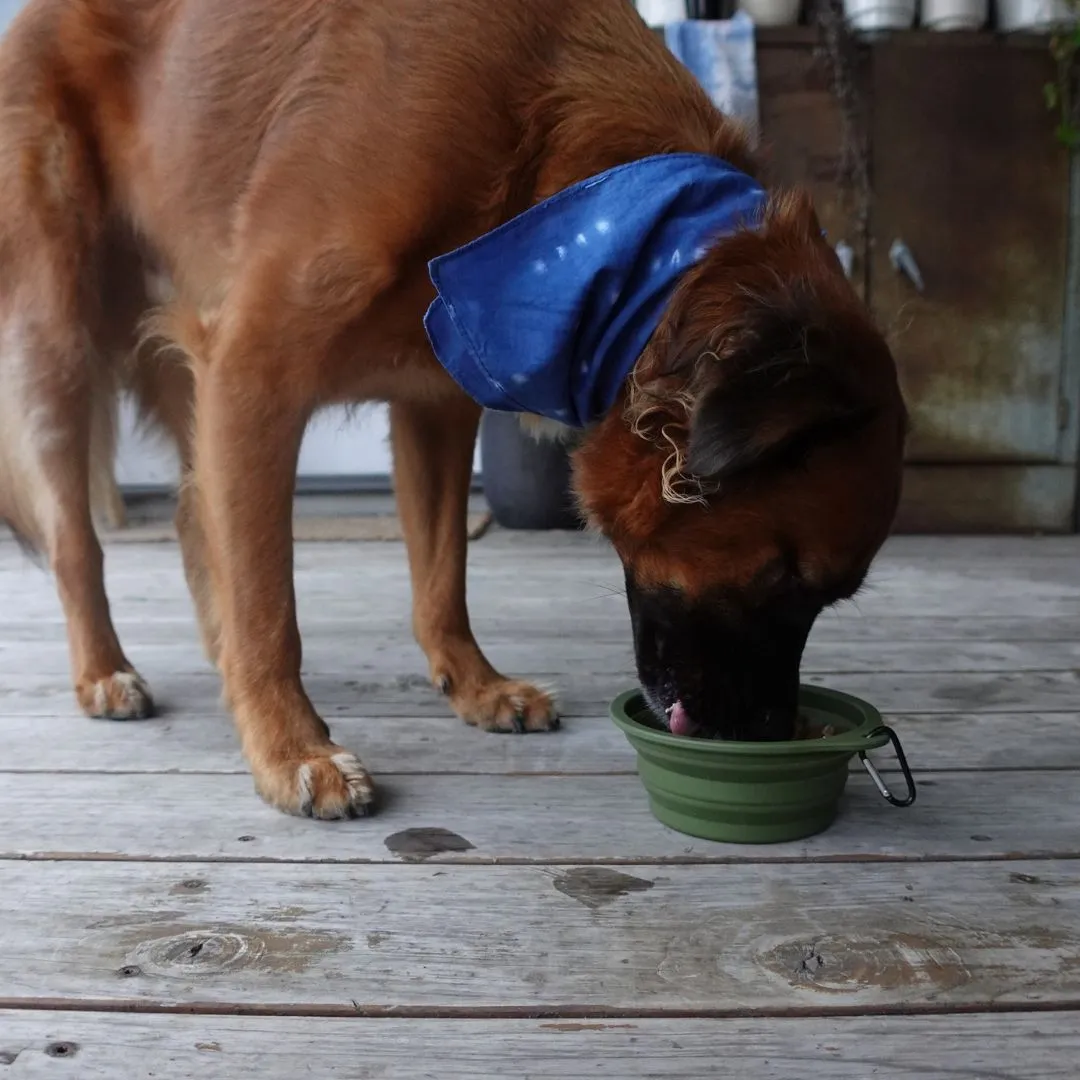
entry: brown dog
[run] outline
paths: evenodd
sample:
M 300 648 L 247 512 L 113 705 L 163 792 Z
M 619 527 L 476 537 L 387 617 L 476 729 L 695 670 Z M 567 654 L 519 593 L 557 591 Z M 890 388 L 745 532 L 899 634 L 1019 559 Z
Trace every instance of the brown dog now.
M 327 819 L 366 811 L 373 786 L 357 757 L 335 744 L 302 688 L 292 577 L 291 503 L 300 441 L 312 412 L 330 403 L 389 400 L 397 491 L 414 585 L 414 626 L 435 683 L 464 720 L 488 730 L 550 730 L 558 718 L 547 694 L 495 672 L 472 637 L 465 601 L 465 505 L 479 411 L 434 358 L 421 321 L 434 295 L 426 264 L 568 186 L 616 165 L 675 150 L 713 155 L 753 174 L 747 143 L 622 0 L 536 0 L 498 5 L 485 0 L 31 0 L 5 35 L 0 66 L 0 515 L 50 559 L 66 614 L 77 695 L 85 712 L 119 719 L 147 715 L 152 701 L 111 626 L 91 508 L 109 493 L 115 394 L 130 388 L 147 416 L 176 438 L 186 470 L 178 516 L 183 558 L 208 652 L 219 666 L 259 792 L 277 808 Z M 769 739 L 791 735 L 801 649 L 820 609 L 856 590 L 889 528 L 899 493 L 904 417 L 893 361 L 824 241 L 806 197 L 775 194 L 764 223 L 722 239 L 683 278 L 613 408 L 583 435 L 574 462 L 582 508 L 613 543 L 625 567 L 640 675 L 655 709 L 719 734 Z

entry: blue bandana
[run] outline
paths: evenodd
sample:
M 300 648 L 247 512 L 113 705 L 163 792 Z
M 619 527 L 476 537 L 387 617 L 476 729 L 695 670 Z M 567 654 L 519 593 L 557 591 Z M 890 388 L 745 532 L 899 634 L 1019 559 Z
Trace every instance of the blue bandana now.
M 720 236 L 759 223 L 767 196 L 758 182 L 718 158 L 693 153 L 650 157 L 606 171 L 563 190 L 474 241 L 430 262 L 429 272 L 438 294 L 423 321 L 438 361 L 469 396 L 488 409 L 536 414 L 580 428 L 606 414 L 656 327 L 681 274 L 704 255 L 708 245 Z

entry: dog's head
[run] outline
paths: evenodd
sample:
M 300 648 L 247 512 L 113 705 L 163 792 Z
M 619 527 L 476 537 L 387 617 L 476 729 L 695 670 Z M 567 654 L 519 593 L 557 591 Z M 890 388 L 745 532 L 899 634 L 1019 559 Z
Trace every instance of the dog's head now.
M 574 455 L 577 497 L 592 522 L 609 537 L 623 561 L 639 676 L 651 707 L 677 731 L 732 739 L 769 740 L 793 737 L 801 657 L 812 625 L 824 607 L 854 595 L 890 528 L 899 500 L 906 417 L 892 356 L 823 237 L 808 198 L 795 194 L 773 199 L 762 227 L 723 239 L 684 277 L 618 404 L 586 437 Z

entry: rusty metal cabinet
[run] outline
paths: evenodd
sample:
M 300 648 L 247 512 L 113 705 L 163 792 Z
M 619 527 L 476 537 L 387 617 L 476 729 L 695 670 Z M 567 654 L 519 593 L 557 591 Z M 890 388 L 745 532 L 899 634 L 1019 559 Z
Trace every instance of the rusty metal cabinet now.
M 810 184 L 827 230 L 856 246 L 856 280 L 894 347 L 913 421 L 900 529 L 925 531 L 1072 530 L 1075 519 L 1078 382 L 1072 328 L 1076 308 L 1066 302 L 1075 290 L 1069 264 L 1070 189 L 1068 156 L 1054 140 L 1053 123 L 1043 104 L 1042 85 L 1053 75 L 1044 43 L 1009 44 L 985 35 L 899 34 L 862 50 L 859 72 L 869 170 L 867 228 L 858 226 L 857 199 L 836 180 L 841 149 L 841 115 L 824 61 L 815 55 L 812 36 L 790 33 L 759 38 L 759 71 L 763 136 L 778 179 Z M 914 259 L 914 277 L 898 270 L 889 255 L 898 240 Z

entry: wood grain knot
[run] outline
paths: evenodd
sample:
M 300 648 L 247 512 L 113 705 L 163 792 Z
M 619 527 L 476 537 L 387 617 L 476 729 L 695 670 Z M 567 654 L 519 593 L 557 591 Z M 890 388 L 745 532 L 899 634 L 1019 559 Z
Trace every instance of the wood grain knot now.
M 179 977 L 204 976 L 251 966 L 257 963 L 265 951 L 265 942 L 260 936 L 228 930 L 192 930 L 173 936 L 150 940 L 137 945 L 130 958 L 148 975 L 162 977 Z
M 306 970 L 331 955 L 350 950 L 354 945 L 348 934 L 302 926 L 298 921 L 281 925 L 247 924 L 215 924 L 204 926 L 181 924 L 135 927 L 120 943 L 128 951 L 124 962 L 133 972 L 154 978 L 175 979 L 209 978 L 246 969 L 293 974 Z M 276 919 L 281 913 L 275 910 L 269 914 Z
M 970 981 L 971 975 L 959 952 L 950 942 L 922 932 L 881 934 L 877 932 L 853 930 L 850 935 L 824 936 L 809 944 L 802 942 L 785 942 L 768 951 L 759 958 L 762 965 L 775 974 L 785 976 L 793 987 L 828 993 L 848 993 L 866 988 L 877 988 L 892 991 L 938 992 L 952 990 Z

